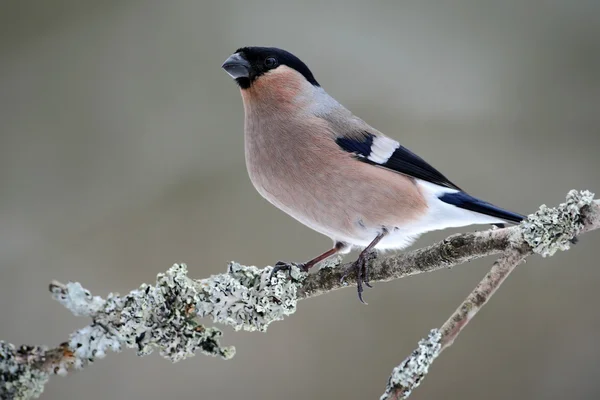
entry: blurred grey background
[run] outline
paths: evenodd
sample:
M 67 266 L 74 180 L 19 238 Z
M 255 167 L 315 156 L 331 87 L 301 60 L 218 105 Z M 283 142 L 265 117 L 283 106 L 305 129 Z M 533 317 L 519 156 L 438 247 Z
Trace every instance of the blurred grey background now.
M 51 300 L 46 287 L 51 279 L 80 281 L 97 295 L 130 291 L 176 262 L 187 262 L 192 276 L 199 278 L 224 271 L 228 260 L 263 266 L 280 259 L 302 261 L 328 248 L 330 241 L 295 222 L 260 198 L 247 179 L 243 156 L 243 108 L 237 87 L 219 67 L 226 57 L 242 45 L 274 45 L 290 50 L 307 62 L 325 89 L 361 117 L 415 151 L 475 195 L 522 213 L 533 212 L 541 203 L 558 204 L 570 188 L 600 190 L 598 149 L 600 144 L 600 3 L 596 1 L 341 1 L 160 1 L 4 0 L 0 12 L 0 339 L 16 343 L 56 345 L 85 323 Z M 70 377 L 51 379 L 43 399 L 277 399 L 378 399 L 390 372 L 430 329 L 441 325 L 490 267 L 491 258 L 448 270 L 375 286 L 365 294 L 370 306 L 362 306 L 351 288 L 301 303 L 297 314 L 272 326 L 267 334 L 226 331 L 223 343 L 237 346 L 238 354 L 231 362 L 199 356 L 174 365 L 156 355 L 140 359 L 131 351 L 113 355 Z M 596 289 L 600 283 L 597 249 L 600 237 L 592 232 L 573 250 L 548 259 L 534 258 L 519 268 L 459 339 L 435 364 L 414 399 L 595 399 L 600 397 L 600 318 Z M 425 246 L 452 233 L 447 231 L 424 236 L 415 246 Z

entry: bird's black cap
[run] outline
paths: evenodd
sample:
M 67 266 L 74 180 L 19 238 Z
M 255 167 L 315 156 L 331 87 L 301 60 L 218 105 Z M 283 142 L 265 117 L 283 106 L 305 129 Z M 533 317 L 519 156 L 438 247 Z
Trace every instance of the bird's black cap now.
M 292 54 L 284 50 L 273 47 L 242 47 L 226 60 L 222 67 L 231 76 L 235 79 L 239 86 L 243 89 L 249 88 L 256 79 L 270 70 L 275 69 L 281 65 L 284 65 L 297 71 L 309 82 L 315 86 L 320 86 L 307 66 L 302 61 Z

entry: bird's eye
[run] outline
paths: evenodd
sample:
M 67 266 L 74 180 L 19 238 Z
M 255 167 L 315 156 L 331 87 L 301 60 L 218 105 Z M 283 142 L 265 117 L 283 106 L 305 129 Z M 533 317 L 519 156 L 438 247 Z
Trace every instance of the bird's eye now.
M 273 57 L 269 57 L 265 59 L 264 63 L 265 67 L 266 67 L 270 69 L 275 68 L 278 64 L 278 62 L 276 58 Z

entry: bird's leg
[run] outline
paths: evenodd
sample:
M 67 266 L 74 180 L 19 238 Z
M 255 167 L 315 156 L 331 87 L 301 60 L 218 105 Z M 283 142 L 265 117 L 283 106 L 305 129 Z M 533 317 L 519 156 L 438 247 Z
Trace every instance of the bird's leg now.
M 384 228 L 382 232 L 378 235 L 375 238 L 359 255 L 357 260 L 349 267 L 346 270 L 342 276 L 341 281 L 343 282 L 351 271 L 356 271 L 357 290 L 359 299 L 362 303 L 366 304 L 362 298 L 363 286 L 363 282 L 367 287 L 372 287 L 369 283 L 369 269 L 367 263 L 371 255 L 372 250 L 388 233 L 387 229 Z
M 284 262 L 285 261 L 278 261 L 273 268 L 270 275 L 269 279 L 271 279 L 273 275 L 279 271 L 288 271 L 291 278 L 291 268 L 294 264 L 303 271 L 306 272 L 315 265 L 320 262 L 336 254 L 346 247 L 346 244 L 341 242 L 336 242 L 333 248 L 308 261 L 304 263 L 297 264 Z

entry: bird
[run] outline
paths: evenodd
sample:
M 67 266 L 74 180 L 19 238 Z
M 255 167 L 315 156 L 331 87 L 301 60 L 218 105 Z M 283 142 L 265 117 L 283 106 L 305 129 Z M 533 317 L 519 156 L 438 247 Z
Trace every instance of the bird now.
M 252 46 L 239 48 L 222 64 L 222 68 L 234 79 L 240 89 L 245 114 L 244 125 L 245 160 L 249 177 L 257 192 L 273 205 L 303 224 L 333 240 L 333 248 L 304 263 L 277 262 L 273 270 L 290 269 L 293 263 L 306 271 L 318 263 L 336 254 L 345 254 L 354 248 L 362 250 L 356 260 L 343 274 L 343 280 L 352 272 L 356 273 L 358 298 L 363 304 L 363 285 L 370 287 L 368 262 L 373 252 L 404 249 L 426 232 L 477 224 L 490 224 L 502 227 L 507 223 L 519 224 L 525 216 L 501 208 L 468 194 L 422 158 L 394 139 L 385 135 L 355 115 L 326 92 L 317 81 L 308 66 L 296 56 L 281 48 Z

